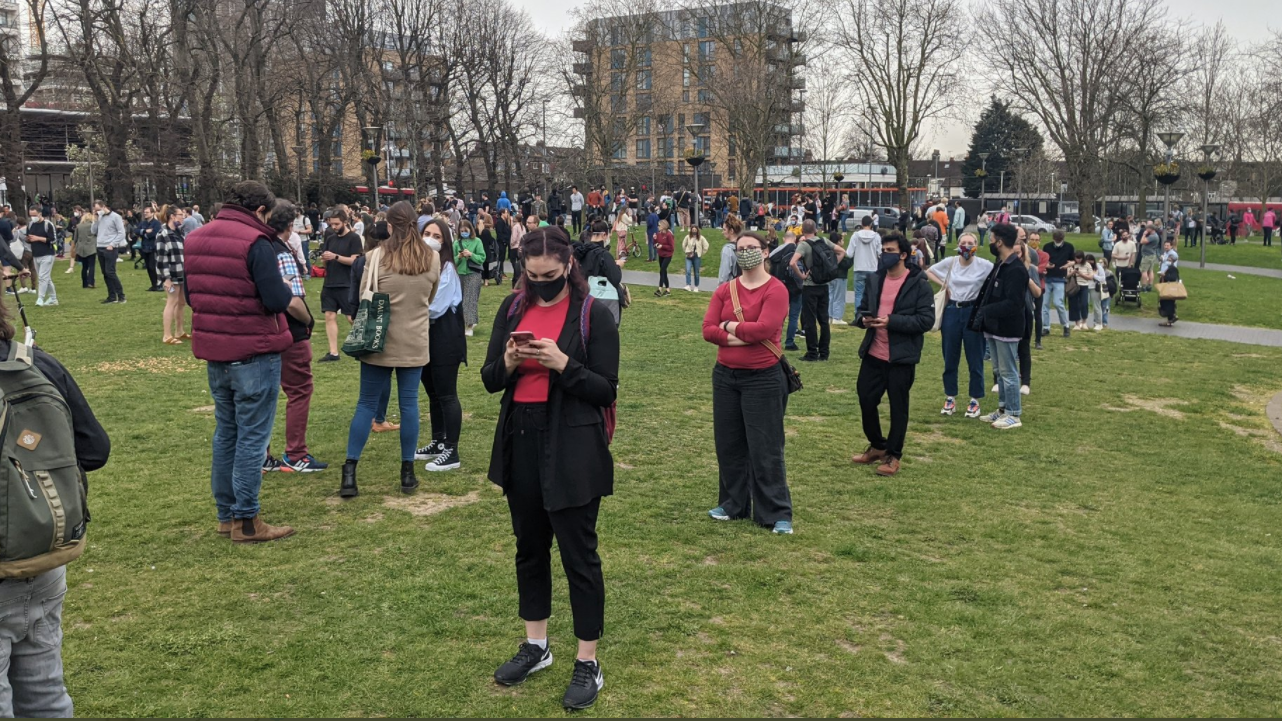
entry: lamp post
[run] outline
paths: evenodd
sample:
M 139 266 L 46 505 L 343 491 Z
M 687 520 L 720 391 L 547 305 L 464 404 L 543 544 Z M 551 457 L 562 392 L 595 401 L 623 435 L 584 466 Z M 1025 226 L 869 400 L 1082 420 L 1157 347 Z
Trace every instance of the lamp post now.
M 845 176 L 839 169 L 833 176 L 836 186 L 835 191 L 837 198 L 837 204 L 840 205 L 841 193 L 841 187 L 840 185 Z M 839 218 L 839 227 L 842 232 L 844 232 L 846 227 L 845 220 L 845 214 L 843 213 Z M 849 212 L 849 208 L 848 210 L 844 212 Z
M 698 227 L 702 227 L 702 200 L 699 194 L 698 177 L 698 168 L 704 161 L 704 151 L 698 149 L 699 142 L 698 138 L 705 126 L 701 123 L 690 123 L 685 126 L 692 137 L 692 145 L 691 154 L 685 160 L 692 167 L 695 201 L 693 224 Z
M 1166 162 L 1168 166 L 1173 162 L 1174 155 L 1173 148 L 1182 138 L 1184 134 L 1180 132 L 1169 131 L 1158 133 L 1159 138 L 1167 148 L 1166 157 Z M 1163 232 L 1162 237 L 1165 240 L 1167 226 L 1170 216 L 1170 183 L 1163 183 L 1165 187 L 1163 216 L 1162 223 Z
M 986 160 L 990 153 L 985 152 L 977 154 L 981 159 L 981 167 L 983 174 L 981 177 L 981 193 L 980 197 L 981 201 L 981 213 L 986 210 L 986 205 L 984 199 L 986 184 Z
M 940 151 L 936 148 L 932 153 L 932 158 L 934 162 L 934 171 L 932 176 L 937 184 L 939 176 L 938 170 L 940 155 Z
M 1027 152 L 1029 148 L 1013 148 L 1012 153 L 1020 158 L 1020 170 L 1017 181 L 1017 192 L 1018 196 L 1017 205 L 1018 212 L 1021 216 L 1025 214 L 1025 210 L 1022 204 L 1023 198 L 1023 172 L 1025 168 L 1024 160 L 1024 156 Z
M 297 201 L 301 206 L 303 203 L 303 197 L 301 188 L 301 184 L 303 172 L 303 155 L 306 147 L 300 144 L 292 147 L 293 152 L 295 153 L 297 165 L 297 175 L 296 179 L 297 195 Z
M 378 188 L 377 175 L 377 166 L 380 159 L 378 149 L 378 133 L 382 130 L 382 126 L 372 125 L 363 128 L 370 140 L 371 150 L 375 155 L 366 161 L 369 166 L 372 180 L 370 189 L 371 197 L 371 211 L 376 213 L 378 208 L 377 195 Z
M 1200 253 L 1199 268 L 1205 268 L 1205 235 L 1208 230 L 1209 206 L 1209 184 L 1214 173 L 1203 176 L 1204 184 L 1202 216 L 1202 232 L 1199 237 Z M 1215 144 L 1206 144 L 1201 147 L 1209 167 L 1211 159 L 1219 152 L 1220 146 Z

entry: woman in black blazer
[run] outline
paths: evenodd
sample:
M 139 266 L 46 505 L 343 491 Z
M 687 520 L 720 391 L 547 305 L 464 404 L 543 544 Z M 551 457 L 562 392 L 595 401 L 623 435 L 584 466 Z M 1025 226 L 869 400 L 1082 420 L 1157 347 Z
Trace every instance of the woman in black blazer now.
M 505 490 L 517 542 L 516 565 L 520 616 L 525 622 L 528 639 L 513 658 L 496 671 L 495 680 L 511 686 L 553 662 L 547 643 L 547 620 L 551 613 L 551 542 L 556 537 L 569 586 L 578 650 L 571 682 L 562 703 L 569 709 L 592 706 L 603 683 L 595 649 L 603 630 L 604 587 L 597 547 L 596 523 L 601 497 L 613 493 L 613 466 L 605 417 L 616 400 L 620 343 L 613 317 L 605 306 L 591 302 L 586 282 L 572 258 L 570 239 L 563 228 L 552 226 L 528 232 L 521 243 L 524 274 L 515 292 L 502 302 L 495 319 L 481 379 L 490 393 L 503 392 L 488 478 Z M 513 331 L 530 332 L 535 339 L 517 344 Z

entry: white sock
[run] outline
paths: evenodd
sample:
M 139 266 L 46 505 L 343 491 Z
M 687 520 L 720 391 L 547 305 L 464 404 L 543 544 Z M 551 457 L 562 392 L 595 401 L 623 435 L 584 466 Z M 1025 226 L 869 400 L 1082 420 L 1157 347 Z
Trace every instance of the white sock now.
M 530 644 L 535 645 L 543 649 L 547 648 L 547 638 L 539 639 L 527 638 L 527 642 Z

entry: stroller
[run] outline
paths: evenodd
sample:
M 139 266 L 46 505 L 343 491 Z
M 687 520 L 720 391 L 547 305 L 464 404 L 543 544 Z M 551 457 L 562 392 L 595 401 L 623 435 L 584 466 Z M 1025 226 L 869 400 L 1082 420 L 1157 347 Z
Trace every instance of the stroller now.
M 1142 307 L 1142 300 L 1140 291 L 1141 273 L 1139 269 L 1132 267 L 1119 269 L 1119 277 L 1120 285 L 1118 297 L 1119 305 L 1133 300 L 1137 308 Z

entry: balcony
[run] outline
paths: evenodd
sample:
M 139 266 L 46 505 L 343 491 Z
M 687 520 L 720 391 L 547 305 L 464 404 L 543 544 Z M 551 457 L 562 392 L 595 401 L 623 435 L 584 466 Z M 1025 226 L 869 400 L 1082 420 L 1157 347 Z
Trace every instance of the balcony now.
M 587 76 L 592 74 L 593 70 L 593 66 L 591 62 L 584 62 L 580 63 L 572 63 L 572 70 L 574 74 L 582 76 Z
M 806 82 L 805 77 L 795 76 L 790 78 L 786 86 L 793 90 L 806 90 Z
M 772 126 L 775 134 L 789 136 L 797 136 L 805 134 L 805 126 L 801 123 L 795 123 L 791 124 L 783 123 Z
M 595 45 L 593 41 L 589 39 L 577 39 L 572 41 L 572 49 L 574 52 L 585 53 L 585 54 L 589 53 L 594 49 Z
M 576 83 L 571 86 L 570 90 L 573 97 L 585 97 L 587 93 L 587 85 L 580 83 Z
M 586 115 L 585 109 L 581 107 L 577 107 L 572 110 L 572 117 L 576 119 L 585 119 Z
M 792 102 L 788 104 L 788 111 L 795 113 L 801 113 L 805 112 L 805 105 L 804 101 L 797 100 Z

